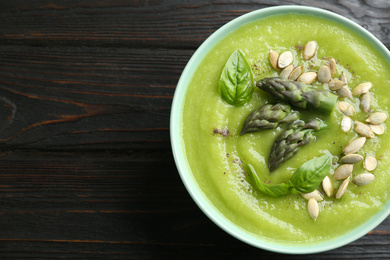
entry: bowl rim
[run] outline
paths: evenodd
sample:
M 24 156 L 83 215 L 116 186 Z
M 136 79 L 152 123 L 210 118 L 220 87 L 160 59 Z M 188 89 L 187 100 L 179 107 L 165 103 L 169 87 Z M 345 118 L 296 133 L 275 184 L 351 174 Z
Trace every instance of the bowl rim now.
M 356 23 L 338 14 L 316 7 L 292 5 L 282 5 L 280 6 L 268 7 L 250 12 L 242 15 L 228 22 L 213 33 L 202 43 L 189 60 L 182 73 L 174 93 L 170 116 L 170 134 L 171 146 L 175 163 L 182 181 L 193 200 L 209 219 L 226 232 L 241 241 L 258 248 L 274 252 L 288 254 L 305 254 L 318 253 L 338 248 L 350 243 L 362 237 L 379 225 L 386 218 L 390 215 L 390 200 L 385 203 L 382 210 L 375 214 L 363 224 L 347 233 L 331 240 L 327 240 L 323 243 L 315 243 L 308 245 L 301 244 L 295 245 L 279 244 L 272 240 L 263 239 L 263 240 L 231 222 L 215 208 L 203 193 L 201 189 L 197 184 L 185 157 L 184 144 L 181 135 L 181 129 L 182 127 L 181 118 L 185 95 L 192 76 L 192 71 L 194 71 L 209 51 L 222 39 L 229 33 L 235 30 L 244 24 L 276 15 L 291 13 L 303 13 L 313 15 L 317 15 L 328 20 L 338 23 L 363 36 L 370 43 L 390 62 L 390 52 L 377 38 L 368 31 Z

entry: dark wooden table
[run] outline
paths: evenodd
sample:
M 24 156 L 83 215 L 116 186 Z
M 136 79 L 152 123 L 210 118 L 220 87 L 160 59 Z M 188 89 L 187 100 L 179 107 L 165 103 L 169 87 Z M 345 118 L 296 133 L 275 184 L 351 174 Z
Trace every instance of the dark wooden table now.
M 390 5 L 389 1 L 350 0 L 330 1 L 318 0 L 196 1 L 118 0 L 48 1 L 0 0 L 0 255 L 0 259 L 55 259 L 59 258 L 82 259 L 229 259 L 233 257 L 244 259 L 390 259 L 390 218 L 364 237 L 344 247 L 320 254 L 300 256 L 281 255 L 251 247 L 228 235 L 209 220 L 192 201 L 180 179 L 172 157 L 169 134 L 169 116 L 172 99 L 180 74 L 193 53 L 206 38 L 225 23 L 250 11 L 274 5 L 295 4 L 315 6 L 336 12 L 362 25 L 390 48 Z

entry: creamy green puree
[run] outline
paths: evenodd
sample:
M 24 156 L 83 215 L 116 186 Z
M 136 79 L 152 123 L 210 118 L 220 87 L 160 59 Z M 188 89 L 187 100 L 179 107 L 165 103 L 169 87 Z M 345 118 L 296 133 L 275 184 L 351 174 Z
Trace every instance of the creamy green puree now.
M 364 156 L 368 154 L 378 158 L 378 168 L 373 172 L 376 177 L 372 183 L 359 187 L 351 182 L 347 190 L 340 199 L 324 197 L 323 201 L 319 202 L 320 214 L 315 222 L 307 212 L 307 201 L 300 195 L 292 194 L 276 198 L 264 195 L 257 189 L 253 179 L 247 172 L 247 164 L 252 164 L 261 179 L 272 184 L 287 182 L 297 168 L 307 161 L 328 151 L 335 157 L 329 176 L 333 183 L 334 195 L 342 181 L 334 181 L 333 174 L 342 155 L 342 148 L 359 135 L 352 131 L 346 133 L 342 132 L 340 125 L 343 115 L 337 106 L 330 116 L 300 111 L 304 119 L 318 117 L 324 120 L 329 127 L 316 134 L 316 140 L 308 145 L 302 147 L 296 156 L 285 162 L 270 175 L 267 165 L 268 156 L 273 142 L 277 136 L 285 127 L 238 136 L 243 124 L 250 112 L 268 103 L 276 103 L 270 95 L 257 88 L 250 102 L 240 107 L 232 106 L 223 101 L 219 92 L 218 81 L 222 70 L 230 55 L 237 49 L 241 51 L 253 68 L 255 80 L 279 75 L 280 71 L 276 71 L 271 67 L 268 56 L 270 48 L 280 53 L 290 49 L 294 54 L 294 65 L 304 65 L 304 71 L 318 71 L 319 66 L 326 62 L 325 58 L 334 57 L 338 63 L 334 78 L 338 78 L 343 71 L 347 76 L 350 89 L 365 81 L 373 82 L 371 111 L 389 111 L 390 64 L 365 40 L 343 26 L 314 16 L 290 14 L 270 17 L 245 25 L 227 35 L 206 56 L 194 73 L 185 98 L 182 121 L 182 134 L 185 147 L 186 158 L 198 185 L 214 207 L 230 221 L 250 233 L 279 243 L 313 243 L 334 238 L 346 233 L 369 219 L 378 212 L 389 198 L 390 176 L 390 140 L 388 130 L 382 135 L 367 140 L 365 145 L 358 153 Z M 304 46 L 305 42 L 315 40 L 319 45 L 316 57 L 311 61 L 303 61 L 298 45 Z M 364 121 L 367 115 L 360 111 L 358 96 L 350 99 L 357 113 L 351 119 Z M 353 176 L 365 172 L 361 161 L 354 167 Z M 214 132 L 218 130 L 228 129 L 231 134 L 227 137 Z M 320 88 L 324 86 L 315 81 L 311 84 Z

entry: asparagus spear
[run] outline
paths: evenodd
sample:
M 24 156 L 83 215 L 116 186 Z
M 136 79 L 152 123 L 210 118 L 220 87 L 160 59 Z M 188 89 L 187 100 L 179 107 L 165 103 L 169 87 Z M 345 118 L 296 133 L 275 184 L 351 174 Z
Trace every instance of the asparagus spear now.
M 330 114 L 333 110 L 337 101 L 337 95 L 334 94 L 328 91 L 319 91 L 315 90 L 308 85 L 304 83 L 288 79 L 281 78 L 277 77 L 271 77 L 260 80 L 256 82 L 256 86 L 265 91 L 271 94 L 281 101 L 285 101 L 299 108 L 305 109 L 308 108 L 313 108 L 324 113 Z
M 326 125 L 321 121 L 317 119 L 309 120 L 306 124 L 301 120 L 297 120 L 292 123 L 289 128 L 280 134 L 275 141 L 271 149 L 268 162 L 268 166 L 271 172 L 280 166 L 280 164 L 291 158 L 299 151 L 300 147 L 307 144 L 311 142 L 315 139 L 313 132 L 323 129 Z
M 252 132 L 256 132 L 265 129 L 272 129 L 277 127 L 281 123 L 289 123 L 294 121 L 298 119 L 299 115 L 297 112 L 291 112 L 291 107 L 286 104 L 278 103 L 274 105 L 270 104 L 267 104 L 260 108 L 255 110 L 249 115 L 244 123 L 242 130 L 240 134 L 241 135 Z

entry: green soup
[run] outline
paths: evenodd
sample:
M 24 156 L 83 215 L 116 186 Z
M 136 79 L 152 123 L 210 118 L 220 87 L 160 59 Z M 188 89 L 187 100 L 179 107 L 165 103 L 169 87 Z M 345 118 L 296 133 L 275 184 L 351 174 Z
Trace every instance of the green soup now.
M 247 163 L 253 165 L 261 180 L 276 184 L 283 182 L 287 182 L 297 168 L 307 161 L 328 151 L 334 156 L 334 163 L 329 174 L 336 192 L 342 181 L 334 181 L 333 174 L 338 165 L 337 161 L 342 155 L 342 148 L 359 135 L 352 131 L 345 133 L 341 130 L 340 123 L 343 115 L 337 107 L 329 117 L 309 111 L 300 111 L 303 118 L 320 117 L 328 124 L 328 128 L 318 133 L 315 141 L 301 148 L 296 156 L 282 164 L 277 170 L 270 174 L 267 165 L 268 156 L 273 142 L 284 127 L 239 136 L 243 123 L 250 112 L 267 103 L 276 103 L 270 95 L 256 88 L 251 101 L 243 106 L 237 107 L 232 106 L 223 101 L 219 92 L 218 81 L 222 70 L 230 55 L 237 49 L 241 51 L 252 66 L 255 80 L 279 75 L 280 71 L 276 71 L 271 67 L 268 56 L 270 48 L 280 53 L 286 50 L 292 51 L 294 55 L 294 65 L 304 65 L 304 71 L 317 70 L 327 57 L 334 57 L 338 63 L 334 78 L 338 78 L 343 71 L 347 76 L 350 89 L 367 80 L 372 83 L 374 87 L 370 90 L 372 111 L 389 111 L 390 64 L 366 41 L 350 30 L 338 24 L 314 16 L 290 14 L 270 17 L 247 24 L 228 35 L 211 50 L 194 73 L 185 98 L 182 121 L 182 133 L 186 156 L 193 175 L 202 191 L 216 209 L 233 223 L 256 236 L 265 237 L 278 243 L 313 243 L 334 238 L 346 233 L 369 219 L 378 212 L 389 198 L 390 176 L 390 140 L 388 130 L 382 135 L 367 140 L 365 145 L 358 153 L 364 156 L 371 155 L 378 159 L 378 165 L 374 173 L 376 177 L 372 183 L 359 187 L 351 182 L 341 199 L 325 196 L 323 201 L 319 202 L 320 211 L 318 219 L 314 221 L 309 215 L 307 209 L 307 201 L 300 195 L 293 194 L 275 198 L 264 195 L 256 188 L 253 178 L 245 171 Z M 316 41 L 319 47 L 315 58 L 311 61 L 303 61 L 298 46 L 312 40 Z M 349 100 L 357 112 L 351 119 L 363 121 L 367 115 L 360 111 L 358 96 Z M 354 166 L 353 176 L 366 172 L 361 161 Z M 215 133 L 217 129 L 228 129 L 230 133 L 228 137 Z M 311 84 L 318 87 L 323 86 L 316 81 Z

